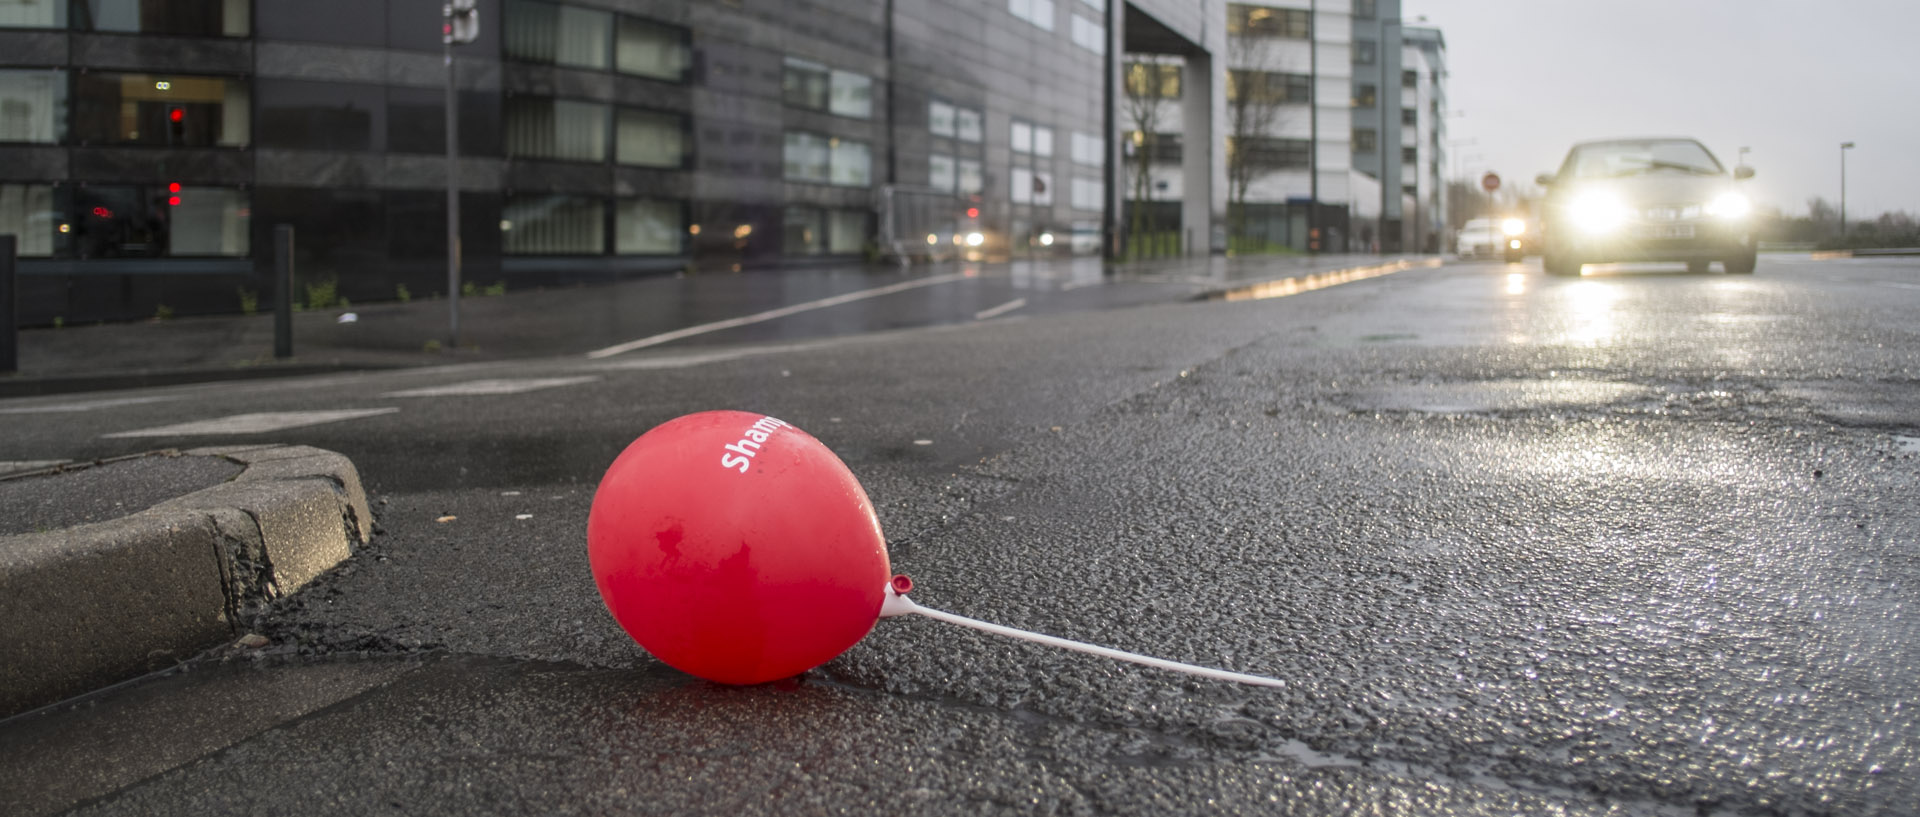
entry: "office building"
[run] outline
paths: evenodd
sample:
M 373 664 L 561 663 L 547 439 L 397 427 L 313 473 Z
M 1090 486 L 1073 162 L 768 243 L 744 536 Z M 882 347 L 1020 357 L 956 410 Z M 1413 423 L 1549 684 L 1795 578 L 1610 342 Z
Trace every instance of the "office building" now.
M 1109 107 L 1126 51 L 1182 54 L 1201 93 L 1182 115 L 1210 145 L 1221 115 L 1219 0 L 577 0 L 479 0 L 479 38 L 454 48 L 463 280 L 521 288 L 692 268 L 721 270 L 903 255 L 1101 253 L 1118 242 L 1118 126 Z M 19 234 L 24 319 L 31 324 L 232 311 L 269 303 L 274 227 L 293 226 L 300 286 L 328 287 L 354 302 L 429 296 L 446 290 L 446 85 L 440 4 L 426 0 L 17 0 L 0 6 L 0 231 Z M 1207 252 L 1225 211 L 1224 162 L 1209 148 L 1185 167 L 1181 223 L 1206 238 L 1187 250 Z

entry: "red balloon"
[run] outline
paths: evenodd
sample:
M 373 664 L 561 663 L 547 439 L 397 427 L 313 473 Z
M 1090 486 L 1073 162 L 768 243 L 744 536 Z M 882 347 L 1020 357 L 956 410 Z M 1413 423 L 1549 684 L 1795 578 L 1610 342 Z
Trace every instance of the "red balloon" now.
M 884 539 L 869 499 L 850 470 L 822 443 L 795 427 L 771 417 L 738 411 L 711 411 L 679 417 L 648 431 L 625 449 L 598 484 L 587 525 L 590 563 L 599 591 L 613 617 L 641 646 L 668 665 L 699 677 L 727 684 L 753 684 L 790 677 L 834 658 L 864 637 L 877 621 L 890 574 Z

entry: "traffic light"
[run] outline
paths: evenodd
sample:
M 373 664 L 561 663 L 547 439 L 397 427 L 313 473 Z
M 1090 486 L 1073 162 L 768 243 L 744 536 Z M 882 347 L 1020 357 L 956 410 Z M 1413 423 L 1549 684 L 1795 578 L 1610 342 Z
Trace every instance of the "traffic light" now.
M 182 106 L 169 106 L 167 113 L 167 121 L 166 125 L 169 145 L 179 145 L 185 143 L 186 125 L 186 112 Z
M 182 199 L 180 195 L 182 188 L 181 183 L 175 182 L 168 185 L 169 196 L 167 198 L 167 204 L 170 206 L 177 206 L 181 204 Z
M 446 9 L 445 21 L 443 27 L 443 42 L 450 44 L 464 44 L 473 42 L 479 36 L 480 22 L 475 0 L 449 0 Z

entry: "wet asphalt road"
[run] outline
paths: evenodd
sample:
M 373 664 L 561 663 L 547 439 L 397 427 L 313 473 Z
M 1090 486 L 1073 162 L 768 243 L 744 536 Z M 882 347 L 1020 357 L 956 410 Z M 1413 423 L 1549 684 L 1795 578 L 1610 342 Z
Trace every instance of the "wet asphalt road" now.
M 257 622 L 270 647 L 208 656 L 173 674 L 0 726 L 0 810 L 12 813 L 663 813 L 1909 814 L 1920 797 L 1920 624 L 1913 619 L 1920 559 L 1920 261 L 1765 258 L 1754 277 L 1636 268 L 1551 280 L 1532 265 L 1450 264 L 1269 301 L 1151 306 L 762 347 L 663 347 L 629 355 L 3 402 L 68 410 L 9 414 L 0 460 L 83 458 L 220 442 L 301 442 L 347 453 L 374 497 L 382 533 L 349 563 Z M 809 431 L 846 459 L 878 507 L 895 569 L 913 575 L 919 603 L 1010 625 L 1287 680 L 1281 691 L 1231 686 L 1024 645 L 926 620 L 890 620 L 842 657 L 794 681 L 738 690 L 690 679 L 646 657 L 604 614 L 585 564 L 585 517 L 599 473 L 632 436 L 672 416 L 712 407 L 765 411 Z M 259 435 L 103 438 L 101 434 L 244 412 L 391 407 L 392 413 Z M 588 378 L 509 396 L 396 397 L 392 392 L 482 378 Z M 159 400 L 73 409 L 114 397 Z

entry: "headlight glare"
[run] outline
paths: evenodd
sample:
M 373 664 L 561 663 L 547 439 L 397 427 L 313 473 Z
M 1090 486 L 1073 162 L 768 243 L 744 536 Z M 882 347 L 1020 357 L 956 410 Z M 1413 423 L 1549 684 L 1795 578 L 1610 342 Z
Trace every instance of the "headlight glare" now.
M 1728 192 L 1720 195 L 1710 202 L 1707 208 L 1708 213 L 1718 217 L 1732 219 L 1743 218 L 1751 212 L 1752 206 L 1750 200 L 1744 195 L 1737 192 Z
M 1517 236 L 1523 234 L 1526 228 L 1526 224 L 1522 219 L 1516 218 L 1510 218 L 1504 220 L 1501 225 L 1503 233 L 1508 236 Z
M 1571 212 L 1574 222 L 1584 230 L 1591 233 L 1608 232 L 1621 226 L 1629 217 L 1629 211 L 1625 204 L 1617 195 L 1602 191 L 1594 191 L 1583 194 L 1572 203 Z

